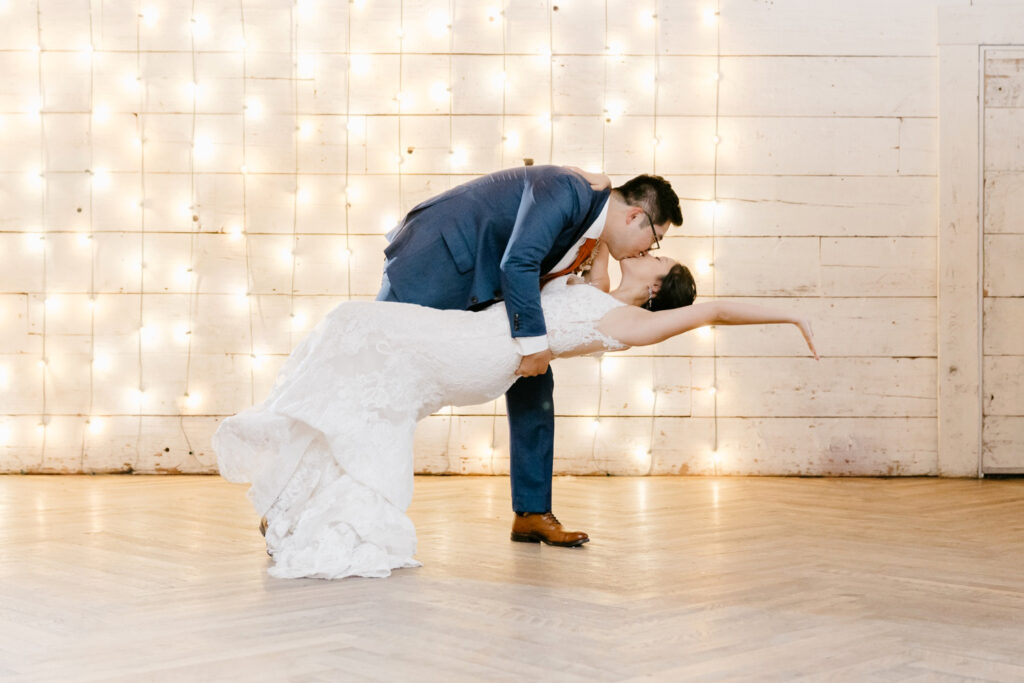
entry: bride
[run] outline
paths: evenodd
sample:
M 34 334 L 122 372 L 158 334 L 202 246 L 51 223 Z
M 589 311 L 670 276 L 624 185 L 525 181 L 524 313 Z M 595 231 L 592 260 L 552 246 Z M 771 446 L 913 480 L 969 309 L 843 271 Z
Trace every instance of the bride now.
M 499 398 L 515 381 L 521 357 L 511 334 L 503 302 L 481 311 L 442 310 L 410 304 L 379 301 L 347 301 L 334 308 L 293 351 L 282 367 L 269 397 L 260 404 L 224 420 L 212 438 L 221 475 L 229 481 L 252 483 L 247 495 L 264 522 L 260 524 L 274 563 L 267 573 L 282 578 L 386 577 L 395 568 L 415 567 L 416 532 L 406 513 L 413 491 L 413 438 L 417 422 L 446 405 L 474 405 Z M 743 303 L 719 301 L 691 305 L 696 293 L 689 270 L 669 259 L 646 255 L 621 261 L 622 279 L 618 288 L 607 293 L 607 279 L 595 278 L 591 284 L 569 275 L 554 279 L 542 287 L 541 300 L 551 351 L 558 358 L 650 345 L 705 325 L 791 323 L 799 328 L 816 359 L 809 322 L 789 314 Z

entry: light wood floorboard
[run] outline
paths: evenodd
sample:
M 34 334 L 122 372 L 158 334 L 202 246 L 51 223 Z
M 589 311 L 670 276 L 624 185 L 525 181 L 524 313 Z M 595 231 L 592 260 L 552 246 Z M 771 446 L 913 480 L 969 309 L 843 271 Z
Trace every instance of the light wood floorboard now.
M 210 476 L 9 476 L 0 477 L 0 679 L 12 681 L 127 681 L 546 680 L 561 681 L 680 680 L 1024 680 L 1024 480 L 624 477 L 558 478 L 555 487 L 555 511 L 568 527 L 586 529 L 593 541 L 580 549 L 511 543 L 507 477 L 418 477 L 411 515 L 418 529 L 421 568 L 396 571 L 390 579 L 280 580 L 267 576 L 268 557 L 244 488 Z

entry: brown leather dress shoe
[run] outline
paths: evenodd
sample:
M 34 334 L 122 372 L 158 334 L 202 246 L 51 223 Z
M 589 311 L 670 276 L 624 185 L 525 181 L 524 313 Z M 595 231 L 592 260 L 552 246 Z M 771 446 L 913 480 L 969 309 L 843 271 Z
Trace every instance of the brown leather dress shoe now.
M 543 542 L 549 545 L 565 547 L 577 547 L 590 540 L 586 533 L 577 531 L 571 532 L 564 529 L 552 512 L 520 515 L 522 514 L 516 513 L 510 540 L 520 542 Z
M 259 528 L 260 533 L 265 537 L 268 525 L 266 517 L 262 517 L 260 521 Z M 267 555 L 273 557 L 273 553 L 267 547 Z

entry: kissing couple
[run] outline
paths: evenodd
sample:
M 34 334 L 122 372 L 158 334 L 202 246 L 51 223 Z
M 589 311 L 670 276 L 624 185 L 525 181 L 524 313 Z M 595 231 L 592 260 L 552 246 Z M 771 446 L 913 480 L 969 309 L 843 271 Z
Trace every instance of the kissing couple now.
M 381 291 L 376 301 L 345 301 L 336 306 L 294 349 L 281 368 L 269 396 L 261 403 L 223 421 L 212 438 L 221 476 L 230 481 L 252 483 L 247 495 L 255 508 L 273 563 L 267 573 L 278 578 L 386 577 L 396 568 L 417 567 L 415 526 L 406 514 L 413 492 L 413 440 L 417 422 L 444 406 L 478 405 L 505 394 L 509 424 L 513 541 L 575 547 L 590 540 L 585 532 L 566 530 L 551 512 L 554 421 L 552 360 L 651 345 L 705 325 L 795 324 L 817 359 L 809 322 L 785 312 L 737 302 L 715 301 L 695 304 L 695 281 L 686 266 L 654 254 L 671 225 L 683 224 L 678 196 L 665 179 L 643 174 L 613 189 L 607 177 L 560 166 L 527 166 L 492 173 L 453 188 L 414 207 L 390 234 Z M 609 256 L 619 261 L 622 282 L 612 291 L 607 269 Z

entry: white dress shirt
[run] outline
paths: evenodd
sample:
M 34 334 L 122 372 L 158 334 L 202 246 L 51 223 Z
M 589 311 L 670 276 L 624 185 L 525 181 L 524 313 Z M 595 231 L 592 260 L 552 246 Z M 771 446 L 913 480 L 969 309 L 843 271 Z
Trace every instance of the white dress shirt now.
M 557 272 L 571 266 L 584 243 L 588 239 L 599 239 L 603 232 L 605 225 L 610 202 L 610 198 L 606 202 L 601 212 L 584 234 L 578 241 L 555 266 L 545 273 Z M 519 337 L 514 339 L 519 344 L 520 353 L 524 356 L 540 352 L 548 348 L 547 335 L 532 337 Z

